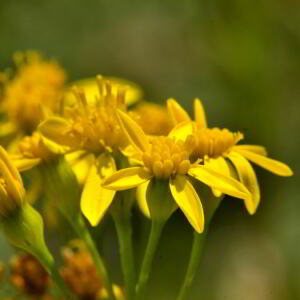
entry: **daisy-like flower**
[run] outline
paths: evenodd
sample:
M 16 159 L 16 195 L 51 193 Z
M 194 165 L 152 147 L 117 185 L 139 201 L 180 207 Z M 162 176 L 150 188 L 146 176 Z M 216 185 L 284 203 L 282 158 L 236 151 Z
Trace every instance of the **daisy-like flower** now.
M 128 143 L 126 137 L 120 127 L 116 113 L 116 109 L 126 111 L 126 88 L 116 88 L 114 84 L 101 76 L 97 76 L 98 91 L 98 95 L 93 103 L 87 99 L 83 89 L 75 89 L 76 102 L 75 105 L 65 107 L 63 117 L 54 116 L 50 117 L 40 124 L 39 129 L 43 136 L 45 144 L 53 152 L 62 154 L 82 150 L 86 153 L 95 156 L 91 165 L 90 164 L 88 175 L 83 190 L 81 200 L 81 210 L 93 227 L 97 225 L 112 202 L 115 195 L 115 191 L 108 190 L 101 187 L 103 180 L 117 169 L 117 165 L 115 158 L 121 155 L 120 149 L 125 148 Z
M 167 137 L 163 136 L 155 138 L 148 138 L 139 125 L 124 112 L 118 111 L 119 121 L 123 131 L 132 145 L 139 154 L 140 160 L 140 166 L 127 168 L 118 171 L 107 177 L 103 183 L 103 187 L 112 191 L 125 190 L 140 186 L 147 182 L 149 186 L 145 189 L 143 186 L 144 195 L 149 207 L 151 218 L 155 218 L 150 201 L 149 194 L 153 185 L 159 182 L 165 186 L 169 186 L 169 190 L 174 200 L 174 207 L 179 207 L 183 212 L 194 229 L 199 233 L 203 232 L 204 224 L 204 215 L 202 205 L 200 199 L 189 180 L 189 177 L 193 177 L 203 183 L 230 195 L 249 200 L 251 196 L 247 189 L 240 183 L 231 177 L 227 177 L 205 166 L 191 163 L 189 158 L 190 152 L 190 141 L 185 141 L 177 138 L 178 133 L 176 127 Z M 164 205 L 165 197 L 158 200 L 162 204 L 157 206 L 157 214 L 161 213 L 160 210 Z
M 76 81 L 72 82 L 67 90 L 64 95 L 64 101 L 65 105 L 71 105 L 76 103 L 77 99 L 73 91 L 72 87 L 75 86 L 83 91 L 87 100 L 88 104 L 95 104 L 99 95 L 99 85 L 98 82 L 100 81 L 95 78 L 86 78 Z M 116 94 L 121 87 L 126 88 L 125 101 L 126 105 L 129 106 L 137 102 L 142 99 L 143 93 L 142 89 L 138 85 L 133 82 L 121 78 L 109 77 L 104 78 L 109 81 L 111 85 L 112 94 Z
M 165 106 L 160 105 L 155 103 L 143 102 L 140 103 L 129 112 L 129 115 L 140 125 L 144 132 L 148 135 L 154 136 L 167 135 L 171 130 L 173 126 L 172 125 L 171 119 Z
M 194 104 L 194 121 L 192 121 L 187 112 L 173 99 L 167 100 L 167 107 L 173 122 L 174 126 L 178 125 L 181 129 L 181 134 L 193 142 L 193 149 L 190 156 L 192 161 L 200 159 L 204 160 L 204 165 L 217 171 L 227 176 L 230 176 L 230 163 L 234 165 L 239 180 L 252 194 L 252 198 L 244 198 L 244 202 L 247 209 L 250 214 L 254 214 L 260 202 L 260 191 L 255 172 L 248 161 L 252 162 L 279 176 L 290 176 L 294 173 L 288 166 L 278 161 L 266 157 L 267 153 L 264 147 L 256 145 L 237 145 L 244 137 L 242 133 L 238 132 L 231 132 L 227 129 L 213 128 L 208 128 L 203 106 L 199 99 L 195 99 Z M 215 195 L 220 197 L 221 191 L 217 189 L 212 189 Z
M 2 136 L 19 133 L 31 133 L 36 127 L 42 119 L 42 114 L 40 106 L 42 105 L 55 112 L 58 111 L 60 100 L 63 95 L 66 75 L 64 71 L 55 60 L 45 60 L 38 52 L 30 51 L 32 52 L 18 53 L 15 56 L 17 67 L 15 75 L 11 80 L 7 77 L 4 83 L 1 107 L 1 111 L 6 114 L 8 119 L 6 123 L 1 124 L 0 131 Z

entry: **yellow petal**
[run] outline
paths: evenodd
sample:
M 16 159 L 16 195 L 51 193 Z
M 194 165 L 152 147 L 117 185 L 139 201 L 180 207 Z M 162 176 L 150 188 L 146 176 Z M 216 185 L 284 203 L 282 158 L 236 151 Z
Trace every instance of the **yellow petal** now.
M 8 168 L 12 175 L 17 181 L 22 182 L 21 176 L 20 175 L 15 165 L 12 161 L 12 160 L 9 156 L 7 152 L 1 145 L 0 147 L 0 158 L 5 164 L 7 168 Z
M 92 226 L 97 226 L 113 200 L 115 195 L 116 191 L 106 189 L 102 187 L 102 184 L 105 179 L 116 171 L 116 167 L 115 162 L 113 158 L 110 154 L 101 154 L 97 159 L 95 163 L 91 167 L 82 193 L 81 200 L 81 210 L 84 215 L 88 220 Z
M 186 121 L 188 122 L 183 122 L 175 126 L 168 135 L 168 137 L 170 137 L 174 139 L 175 141 L 180 140 L 185 141 L 186 137 L 193 134 L 194 127 L 194 123 L 191 121 Z
M 38 129 L 41 133 L 43 137 L 59 145 L 63 146 L 67 146 L 72 148 L 76 148 L 80 143 L 80 139 L 77 137 L 68 133 L 71 126 L 70 122 L 62 118 L 58 117 L 50 117 L 44 121 L 39 125 Z
M 19 158 L 17 159 L 13 159 L 13 162 L 17 169 L 21 172 L 31 169 L 41 163 L 41 159 L 39 158 Z
M 138 186 L 136 190 L 136 197 L 138 205 L 143 214 L 147 217 L 150 218 L 150 213 L 147 202 L 146 198 L 146 194 L 148 186 L 150 182 L 151 181 L 148 181 Z
M 265 148 L 265 147 L 257 145 L 237 145 L 233 147 L 232 148 L 233 151 L 237 149 L 250 151 L 260 155 L 267 156 L 267 152 Z
M 229 177 L 230 175 L 230 170 L 228 166 L 228 165 L 223 157 L 220 157 L 216 159 L 210 159 L 206 161 L 205 162 L 205 166 L 214 170 L 220 173 L 225 176 Z M 212 188 L 212 191 L 215 196 L 216 197 L 220 197 L 222 196 L 222 192 L 216 189 Z
M 84 184 L 87 178 L 90 168 L 94 162 L 95 158 L 94 154 L 91 154 L 85 151 L 76 151 L 65 155 L 65 158 L 71 166 L 73 171 L 75 174 L 80 185 Z
M 14 178 L 12 174 L 6 165 L 1 159 L 0 162 L 0 173 L 3 178 L 5 182 L 5 189 L 9 195 L 13 197 L 13 199 L 15 199 L 20 203 L 22 203 L 22 197 L 24 196 L 23 191 L 22 184 Z
M 128 139 L 132 145 L 142 152 L 145 152 L 150 150 L 150 146 L 149 141 L 147 137 L 140 126 L 131 118 L 125 113 L 119 110 L 117 115 L 118 115 L 120 123 L 121 126 Z
M 194 101 L 194 106 L 195 120 L 199 126 L 201 126 L 203 128 L 207 128 L 207 123 L 204 109 L 202 104 L 200 100 L 201 99 L 196 98 Z
M 130 164 L 136 165 L 137 163 L 138 165 L 142 164 L 142 153 L 139 151 L 137 151 L 136 147 L 130 144 L 130 145 L 123 147 L 122 147 L 119 149 L 122 154 L 127 157 L 128 157 Z
M 241 149 L 235 147 L 233 151 L 237 152 L 252 162 L 273 173 L 280 176 L 292 176 L 293 174 L 292 170 L 285 164 L 276 160 L 271 159 L 263 156 L 256 153 L 245 150 L 241 150 Z
M 170 178 L 170 189 L 175 201 L 187 218 L 191 225 L 192 225 L 196 232 L 202 233 L 204 229 L 204 214 L 202 205 L 200 199 L 192 185 L 185 176 L 177 175 L 174 179 Z
M 191 121 L 191 120 L 188 114 L 179 104 L 176 100 L 172 99 L 168 99 L 167 102 L 167 108 L 168 112 L 170 115 L 174 126 L 182 122 Z
M 71 105 L 76 103 L 76 99 L 72 89 L 73 86 L 76 86 L 84 91 L 87 100 L 89 104 L 95 104 L 95 100 L 99 95 L 98 85 L 96 78 L 87 78 L 78 81 L 72 82 L 69 89 L 67 91 L 64 96 L 64 101 L 67 105 Z M 136 84 L 130 81 L 124 79 L 118 78 L 104 77 L 112 83 L 112 93 L 115 94 L 117 93 L 117 88 L 124 88 L 126 92 L 125 97 L 125 102 L 127 105 L 131 105 L 135 103 L 141 99 L 143 95 L 142 89 Z
M 238 174 L 240 180 L 250 192 L 252 194 L 252 198 L 251 201 L 248 201 L 244 200 L 246 208 L 250 214 L 254 214 L 255 213 L 260 201 L 260 192 L 259 185 L 257 180 L 256 175 L 250 163 L 241 155 L 237 153 L 233 152 L 231 152 L 228 156 L 228 157 L 231 161 L 235 167 Z
M 115 190 L 125 190 L 136 187 L 137 186 L 149 180 L 154 176 L 148 172 L 142 167 L 130 167 L 132 168 L 128 168 L 120 170 L 116 172 L 104 180 L 103 185 L 103 187 L 108 189 Z
M 220 191 L 225 194 L 250 201 L 251 199 L 251 195 L 244 185 L 239 182 L 231 177 L 225 176 L 209 168 L 202 165 L 197 165 L 199 166 L 192 167 L 188 172 L 189 175 L 193 177 L 207 185 Z

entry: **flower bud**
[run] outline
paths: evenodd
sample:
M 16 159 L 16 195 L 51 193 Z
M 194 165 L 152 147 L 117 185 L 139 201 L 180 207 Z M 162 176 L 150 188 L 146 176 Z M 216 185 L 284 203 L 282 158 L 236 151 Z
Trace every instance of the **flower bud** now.
M 17 169 L 13 164 L 8 155 L 6 151 L 0 146 L 0 218 L 7 217 L 12 214 L 16 211 L 21 207 L 22 207 L 25 201 L 25 192 L 21 177 Z

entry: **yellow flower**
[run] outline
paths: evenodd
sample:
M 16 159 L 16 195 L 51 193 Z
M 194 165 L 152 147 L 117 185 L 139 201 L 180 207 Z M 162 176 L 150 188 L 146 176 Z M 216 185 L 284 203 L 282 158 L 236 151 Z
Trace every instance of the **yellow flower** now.
M 26 52 L 16 54 L 17 68 L 15 76 L 10 80 L 6 80 L 3 91 L 2 110 L 8 116 L 8 123 L 5 123 L 3 128 L 1 128 L 1 133 L 11 133 L 13 130 L 28 133 L 35 129 L 42 117 L 41 106 L 42 105 L 53 111 L 57 111 L 59 108 L 60 99 L 63 95 L 65 79 L 66 76 L 64 71 L 55 60 L 45 60 L 38 52 Z
M 288 166 L 278 161 L 266 157 L 267 153 L 264 147 L 255 145 L 236 145 L 239 141 L 243 139 L 243 133 L 231 133 L 228 129 L 208 128 L 203 107 L 199 99 L 195 99 L 194 104 L 195 121 L 193 123 L 186 111 L 173 99 L 167 100 L 167 108 L 172 118 L 173 124 L 181 129 L 181 133 L 186 136 L 193 149 L 191 156 L 192 161 L 199 159 L 204 159 L 204 165 L 217 171 L 227 176 L 230 176 L 230 162 L 234 165 L 238 178 L 252 194 L 252 198 L 244 198 L 245 206 L 250 214 L 254 214 L 260 202 L 260 191 L 256 175 L 248 160 L 258 165 L 279 176 L 290 176 L 294 173 Z M 220 191 L 213 189 L 214 194 L 217 196 L 221 195 Z M 190 131 L 188 135 L 187 131 Z
M 148 191 L 142 185 L 148 183 L 150 187 L 157 182 L 169 186 L 170 190 L 175 202 L 185 215 L 190 223 L 197 232 L 202 232 L 204 227 L 204 215 L 202 205 L 200 199 L 189 180 L 190 176 L 202 182 L 227 194 L 248 200 L 251 196 L 245 187 L 240 183 L 232 178 L 220 174 L 210 168 L 196 163 L 192 164 L 189 159 L 189 145 L 187 142 L 177 138 L 178 133 L 176 128 L 166 137 L 148 138 L 138 124 L 122 111 L 118 111 L 119 120 L 124 133 L 128 138 L 132 145 L 140 154 L 140 162 L 141 166 L 128 168 L 117 171 L 105 179 L 102 186 L 112 191 L 125 190 L 140 186 L 146 191 L 143 196 L 148 201 Z M 166 199 L 160 199 L 162 205 Z M 149 204 L 147 201 L 150 210 L 150 214 L 152 214 Z
M 116 169 L 115 157 L 122 148 L 126 146 L 128 142 L 121 129 L 116 114 L 116 108 L 126 111 L 126 90 L 122 87 L 117 89 L 114 84 L 101 76 L 97 76 L 98 94 L 94 103 L 88 101 L 84 91 L 80 89 L 75 89 L 76 105 L 64 107 L 64 117 L 50 117 L 40 124 L 39 129 L 44 138 L 44 142 L 51 151 L 55 153 L 63 153 L 83 150 L 87 153 L 92 153 L 94 157 L 92 164 L 90 164 L 86 181 L 83 190 L 81 200 L 81 210 L 93 226 L 97 225 L 112 202 L 115 195 L 115 191 L 108 190 L 101 187 L 104 178 L 113 173 Z
M 65 247 L 61 250 L 63 258 L 64 264 L 60 269 L 60 273 L 67 285 L 73 293 L 75 295 L 80 299 L 108 299 L 109 297 L 108 293 L 103 284 L 103 279 L 101 275 L 97 271 L 96 267 L 90 254 L 84 243 L 80 240 L 72 240 L 67 247 Z M 120 286 L 113 284 L 112 286 L 114 295 L 116 299 L 121 300 L 125 299 L 123 290 Z
M 17 169 L 9 157 L 6 151 L 0 146 L 0 217 L 5 217 L 13 213 L 17 209 L 23 206 L 24 202 L 25 192 L 21 177 Z
M 39 132 L 35 132 L 30 136 L 26 136 L 21 139 L 18 144 L 18 148 L 16 153 L 10 155 L 12 160 L 13 160 L 14 164 L 20 172 L 28 170 L 43 162 L 44 161 L 48 161 L 57 156 L 45 146 L 44 140 Z
M 89 104 L 94 104 L 97 97 L 99 93 L 99 81 L 94 78 L 88 78 L 73 82 L 69 85 L 72 87 L 68 89 L 64 95 L 64 101 L 66 105 L 71 105 L 77 102 L 77 100 L 72 89 L 73 86 L 77 86 L 78 88 L 82 89 Z M 135 103 L 141 99 L 143 95 L 142 89 L 136 84 L 130 81 L 124 79 L 111 77 L 105 77 L 105 79 L 109 81 L 111 86 L 112 94 L 116 94 L 120 88 L 124 88 L 126 90 L 125 101 L 126 105 L 129 106 Z
M 56 145 L 48 145 L 54 152 L 64 153 L 79 150 L 84 150 L 98 154 L 106 151 L 111 152 L 118 149 L 126 144 L 126 140 L 120 129 L 115 112 L 117 108 L 126 110 L 125 97 L 126 90 L 122 88 L 118 89 L 116 93 L 113 93 L 113 83 L 97 75 L 98 88 L 98 96 L 95 100 L 94 104 L 88 102 L 84 90 L 75 87 L 73 91 L 76 98 L 76 104 L 72 106 L 65 106 L 63 117 L 54 116 L 50 117 L 40 124 L 39 129 L 44 137 L 54 142 Z
M 172 124 L 171 119 L 165 107 L 154 103 L 143 102 L 139 104 L 134 109 L 129 112 L 129 114 L 142 128 L 144 132 L 148 135 L 152 135 L 157 136 L 162 135 L 166 135 L 170 132 L 172 128 Z

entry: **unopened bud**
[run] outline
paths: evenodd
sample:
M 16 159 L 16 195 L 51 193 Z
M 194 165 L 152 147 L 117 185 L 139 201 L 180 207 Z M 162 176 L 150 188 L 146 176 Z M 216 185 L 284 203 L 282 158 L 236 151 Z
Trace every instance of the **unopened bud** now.
M 21 177 L 17 169 L 13 164 L 8 155 L 6 151 L 0 145 L 0 218 L 8 216 L 12 214 L 21 207 L 22 207 L 25 201 L 25 192 Z

